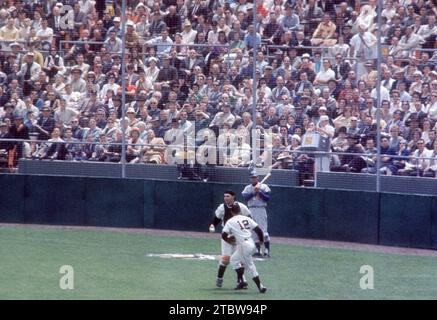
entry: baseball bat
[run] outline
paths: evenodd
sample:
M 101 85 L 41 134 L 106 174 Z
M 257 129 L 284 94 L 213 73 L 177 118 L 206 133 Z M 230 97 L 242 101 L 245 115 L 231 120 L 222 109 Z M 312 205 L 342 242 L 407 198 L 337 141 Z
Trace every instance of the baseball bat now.
M 261 184 L 265 183 L 266 180 L 271 176 L 271 172 L 269 172 L 262 180 L 260 183 Z

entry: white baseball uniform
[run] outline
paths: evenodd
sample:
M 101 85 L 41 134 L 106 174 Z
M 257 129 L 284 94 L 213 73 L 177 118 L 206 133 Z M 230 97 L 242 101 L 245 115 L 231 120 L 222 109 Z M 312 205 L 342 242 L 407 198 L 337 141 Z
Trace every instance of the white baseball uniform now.
M 230 208 L 228 207 L 223 203 L 219 205 L 215 212 L 215 216 L 219 219 L 222 220 L 222 225 L 224 226 L 229 219 L 233 217 L 232 216 Z M 231 256 L 235 249 L 235 246 L 232 245 L 221 239 L 221 252 L 222 256 Z M 250 211 L 247 207 L 247 206 L 240 202 L 236 201 L 234 202 L 236 203 L 240 206 L 241 214 L 245 216 L 250 216 Z
M 231 256 L 230 262 L 234 270 L 236 270 L 243 266 L 242 264 L 248 269 L 253 278 L 259 276 L 252 258 L 252 255 L 256 250 L 255 244 L 251 236 L 252 234 L 252 230 L 258 226 L 258 225 L 254 220 L 249 217 L 240 214 L 233 217 L 227 221 L 224 227 L 223 231 L 230 235 L 233 235 L 236 239 L 236 248 L 234 252 Z

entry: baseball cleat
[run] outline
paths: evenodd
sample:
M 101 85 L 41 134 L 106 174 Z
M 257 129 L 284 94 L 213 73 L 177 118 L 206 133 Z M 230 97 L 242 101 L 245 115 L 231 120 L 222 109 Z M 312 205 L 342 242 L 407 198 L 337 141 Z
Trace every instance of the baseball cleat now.
M 248 283 L 246 282 L 239 282 L 235 288 L 233 289 L 238 290 L 247 289 L 248 285 Z
M 223 279 L 221 278 L 217 278 L 216 282 L 216 286 L 220 288 L 221 288 L 223 283 Z
M 259 252 L 255 252 L 257 253 L 253 254 L 253 257 L 262 257 L 262 254 Z
M 263 257 L 266 258 L 270 258 L 270 254 L 268 253 L 264 253 Z
M 259 290 L 260 293 L 266 293 L 267 289 L 266 287 L 262 286 L 261 287 Z

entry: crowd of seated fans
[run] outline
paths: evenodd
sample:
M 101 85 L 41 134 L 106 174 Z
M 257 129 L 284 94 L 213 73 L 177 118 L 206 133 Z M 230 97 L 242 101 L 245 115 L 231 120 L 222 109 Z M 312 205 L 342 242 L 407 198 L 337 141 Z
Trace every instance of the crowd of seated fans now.
M 207 153 L 213 133 L 222 147 L 233 143 L 232 150 L 215 150 L 219 164 L 232 167 L 247 166 L 265 158 L 252 159 L 253 143 L 247 133 L 254 129 L 260 133 L 260 148 L 269 148 L 274 167 L 311 172 L 315 156 L 301 147 L 306 134 L 317 134 L 329 144 L 318 170 L 376 173 L 377 120 L 380 116 L 381 173 L 391 175 L 417 175 L 435 177 L 437 169 L 437 45 L 437 7 L 432 0 L 384 0 L 379 24 L 376 0 L 268 0 L 257 3 L 257 17 L 253 22 L 254 3 L 247 0 L 127 0 L 124 25 L 121 0 L 39 0 L 8 0 L 0 4 L 0 140 L 1 158 L 13 149 L 15 158 L 30 158 L 59 160 L 120 162 L 124 152 L 128 163 L 172 163 L 177 156 L 186 157 L 188 150 L 170 150 L 170 146 L 178 139 L 184 143 L 193 135 L 195 149 Z M 377 64 L 379 34 L 382 43 L 380 73 Z M 253 93 L 257 95 L 256 111 L 252 110 Z M 24 139 L 33 141 L 13 143 L 6 139 Z M 258 50 L 255 60 L 253 54 L 254 46 Z M 71 15 L 66 23 L 65 12 Z M 377 105 L 378 90 L 381 103 Z M 378 77 L 382 86 L 377 89 Z M 253 92 L 254 80 L 257 90 Z M 123 83 L 126 89 L 122 96 Z

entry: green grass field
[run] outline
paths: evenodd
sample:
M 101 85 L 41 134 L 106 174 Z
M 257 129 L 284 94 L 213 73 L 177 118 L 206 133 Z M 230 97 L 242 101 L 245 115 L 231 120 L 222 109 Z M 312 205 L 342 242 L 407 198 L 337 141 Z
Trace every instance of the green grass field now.
M 230 268 L 226 271 L 224 286 L 220 289 L 215 287 L 217 261 L 206 260 L 202 261 L 148 257 L 147 253 L 200 253 L 216 255 L 220 250 L 218 233 L 216 240 L 168 236 L 157 236 L 126 232 L 52 229 L 7 226 L 0 229 L 0 299 L 407 299 L 437 299 L 437 257 L 411 256 L 348 250 L 273 244 L 273 259 L 256 263 L 261 278 L 270 291 L 265 295 L 259 294 L 251 280 L 247 291 L 234 291 L 235 274 Z M 74 290 L 63 290 L 58 286 L 61 275 L 58 271 L 62 265 L 71 265 L 74 269 Z M 359 271 L 362 265 L 371 265 L 374 269 L 374 290 L 361 290 L 359 284 L 361 275 Z

